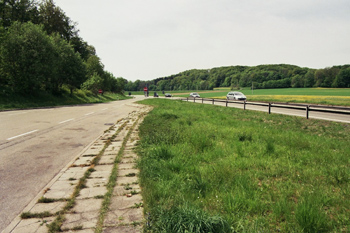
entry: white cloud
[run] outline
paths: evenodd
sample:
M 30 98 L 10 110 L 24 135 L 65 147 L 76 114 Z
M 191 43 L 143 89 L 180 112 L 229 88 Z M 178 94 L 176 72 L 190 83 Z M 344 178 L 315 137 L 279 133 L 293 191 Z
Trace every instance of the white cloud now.
M 211 68 L 219 66 L 240 65 L 251 65 L 281 63 L 293 64 L 305 67 L 321 68 L 329 66 L 350 63 L 350 15 L 350 1 L 346 0 L 245 0 L 162 0 L 104 0 L 99 2 L 90 0 L 56 0 L 56 4 L 62 8 L 73 21 L 77 21 L 81 36 L 90 44 L 96 47 L 97 52 L 108 71 L 112 72 L 116 76 L 121 76 L 129 80 L 148 80 L 169 75 L 193 68 Z

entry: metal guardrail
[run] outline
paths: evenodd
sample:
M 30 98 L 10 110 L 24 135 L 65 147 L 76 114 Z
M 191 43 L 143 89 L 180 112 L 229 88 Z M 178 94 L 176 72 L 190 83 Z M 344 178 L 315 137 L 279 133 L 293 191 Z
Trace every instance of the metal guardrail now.
M 337 114 L 341 114 L 350 115 L 350 108 L 348 107 L 328 106 L 322 105 L 318 105 L 296 104 L 287 103 L 275 102 L 255 102 L 227 100 L 214 99 L 198 98 L 188 97 L 186 98 L 181 98 L 181 100 L 186 100 L 188 101 L 193 99 L 193 102 L 199 101 L 201 100 L 203 104 L 205 100 L 206 101 L 212 102 L 213 105 L 216 102 L 226 103 L 226 107 L 228 107 L 228 104 L 231 103 L 239 104 L 243 104 L 243 109 L 246 110 L 246 105 L 267 106 L 268 108 L 268 113 L 271 114 L 271 110 L 273 107 L 278 108 L 283 108 L 301 110 L 305 110 L 306 114 L 306 118 L 309 119 L 309 112 L 313 111 L 316 112 L 332 113 Z

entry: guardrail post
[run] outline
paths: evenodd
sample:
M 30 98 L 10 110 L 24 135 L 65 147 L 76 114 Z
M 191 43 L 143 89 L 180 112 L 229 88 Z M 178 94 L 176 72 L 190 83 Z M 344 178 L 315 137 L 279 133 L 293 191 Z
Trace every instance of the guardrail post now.
M 309 119 L 309 106 L 310 105 L 306 106 L 306 118 Z
M 246 101 L 244 101 L 244 110 L 246 110 Z
M 202 105 L 204 103 L 204 99 L 202 97 Z
M 212 99 L 212 103 L 214 106 L 214 99 Z
M 188 103 L 188 97 L 186 97 L 187 101 Z
M 228 107 L 228 101 L 226 99 L 226 107 Z
M 195 96 L 193 99 L 195 103 Z
M 269 103 L 269 104 L 268 107 L 269 105 L 268 113 L 271 114 L 271 103 Z

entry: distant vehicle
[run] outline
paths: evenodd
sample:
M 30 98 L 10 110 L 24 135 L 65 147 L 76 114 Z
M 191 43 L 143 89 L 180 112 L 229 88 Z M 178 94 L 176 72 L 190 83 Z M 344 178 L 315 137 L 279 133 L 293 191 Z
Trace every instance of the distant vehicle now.
M 167 93 L 166 92 L 165 97 L 171 97 L 173 96 L 169 93 Z
M 154 92 L 154 97 L 158 97 L 160 96 L 156 93 L 158 92 Z
M 226 97 L 228 101 L 229 100 L 246 100 L 246 96 L 243 93 L 239 92 L 229 92 Z
M 190 97 L 198 98 L 201 96 L 197 93 L 190 93 Z

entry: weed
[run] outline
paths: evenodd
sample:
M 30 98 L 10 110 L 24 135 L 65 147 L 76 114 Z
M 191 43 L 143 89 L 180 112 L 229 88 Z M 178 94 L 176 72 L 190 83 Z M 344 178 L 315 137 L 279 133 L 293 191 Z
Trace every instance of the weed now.
M 295 217 L 303 232 L 311 233 L 312 232 L 327 232 L 330 226 L 329 225 L 329 219 L 328 219 L 326 214 L 322 208 L 322 204 L 317 202 L 318 199 L 313 196 L 309 195 L 304 198 L 301 201 L 296 208 Z
M 133 209 L 134 208 L 139 208 L 143 207 L 143 203 L 134 203 Z
M 46 211 L 44 212 L 36 213 L 26 212 L 22 213 L 21 216 L 22 219 L 39 218 L 44 218 L 53 216 L 54 214 L 49 213 L 51 212 Z
M 124 176 L 128 177 L 135 177 L 136 175 L 136 173 L 129 173 Z
M 239 141 L 243 142 L 246 141 L 252 141 L 252 135 L 251 133 L 243 132 L 241 133 L 239 133 L 238 136 Z

